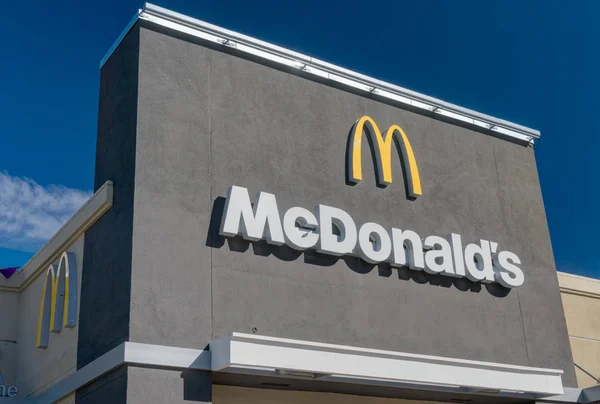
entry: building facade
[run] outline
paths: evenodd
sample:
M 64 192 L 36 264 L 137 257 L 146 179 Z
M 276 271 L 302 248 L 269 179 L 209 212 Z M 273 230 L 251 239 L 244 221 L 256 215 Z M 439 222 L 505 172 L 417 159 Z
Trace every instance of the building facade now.
M 598 280 L 559 272 L 558 277 L 565 314 L 576 373 L 578 387 L 585 388 L 597 386 L 600 382 L 600 281 Z
M 145 5 L 102 61 L 94 195 L 18 274 L 0 284 L 1 320 L 0 365 L 5 385 L 17 388 L 13 402 L 149 403 L 176 402 L 254 403 L 565 402 L 594 402 L 599 396 L 594 377 L 598 376 L 600 325 L 590 320 L 598 310 L 598 283 L 556 272 L 533 150 L 539 132 L 458 107 L 151 5 Z

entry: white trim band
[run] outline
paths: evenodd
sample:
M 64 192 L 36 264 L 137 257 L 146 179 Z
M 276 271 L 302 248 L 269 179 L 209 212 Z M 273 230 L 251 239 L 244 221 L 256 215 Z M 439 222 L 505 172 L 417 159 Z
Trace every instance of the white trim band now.
M 471 110 L 388 83 L 275 45 L 186 16 L 151 4 L 146 3 L 143 9 L 139 10 L 123 32 L 99 64 L 101 68 L 136 21 L 140 19 L 210 42 L 261 58 L 277 64 L 297 69 L 306 74 L 330 81 L 368 93 L 373 94 L 420 109 L 491 131 L 520 142 L 532 143 L 541 136 L 539 131 Z
M 361 385 L 381 386 L 493 396 L 512 397 L 542 402 L 587 403 L 598 399 L 600 391 L 596 388 L 587 389 L 563 388 L 560 379 L 561 370 L 557 370 L 499 364 L 343 346 L 235 333 L 212 342 L 209 351 L 129 342 L 125 342 L 52 386 L 24 398 L 25 403 L 54 403 L 122 365 L 140 366 L 183 370 L 218 371 L 234 373 L 301 378 L 315 371 L 326 371 L 310 378 L 318 379 L 315 383 L 331 381 Z M 443 377 L 452 384 L 440 384 L 441 379 L 432 379 L 431 375 L 421 373 L 426 370 L 438 375 L 444 372 L 457 372 Z M 475 387 L 458 387 L 463 377 L 468 377 L 466 384 L 471 385 L 477 380 L 480 387 L 494 384 L 494 388 Z M 524 388 L 522 390 L 497 391 L 501 387 L 508 386 L 512 387 Z M 546 379 L 545 393 L 539 393 L 541 382 Z M 500 382 L 493 380 L 482 381 L 490 376 L 501 378 Z M 426 383 L 425 379 L 439 381 L 434 383 Z M 554 395 L 549 390 L 562 392 Z M 409 378 L 416 383 L 405 382 Z

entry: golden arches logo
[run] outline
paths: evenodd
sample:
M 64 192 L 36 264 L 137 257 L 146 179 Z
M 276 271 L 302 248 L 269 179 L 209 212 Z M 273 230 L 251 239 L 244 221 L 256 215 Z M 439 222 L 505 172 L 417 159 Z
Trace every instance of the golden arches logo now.
M 397 125 L 390 126 L 384 136 L 373 119 L 365 115 L 356 121 L 350 133 L 347 156 L 347 176 L 348 181 L 355 184 L 362 180 L 362 164 L 361 157 L 363 133 L 367 136 L 372 145 L 374 159 L 376 167 L 376 177 L 378 185 L 384 187 L 392 183 L 392 173 L 391 164 L 392 144 L 394 140 L 401 154 L 401 161 L 405 175 L 407 192 L 409 197 L 416 198 L 422 194 L 421 182 L 417 164 L 412 147 L 403 129 Z
M 60 258 L 58 265 L 50 265 L 46 271 L 40 306 L 38 325 L 36 346 L 39 348 L 47 348 L 49 341 L 49 332 L 59 333 L 63 327 L 71 328 L 75 326 L 77 314 L 77 282 L 76 257 L 74 253 L 64 251 Z

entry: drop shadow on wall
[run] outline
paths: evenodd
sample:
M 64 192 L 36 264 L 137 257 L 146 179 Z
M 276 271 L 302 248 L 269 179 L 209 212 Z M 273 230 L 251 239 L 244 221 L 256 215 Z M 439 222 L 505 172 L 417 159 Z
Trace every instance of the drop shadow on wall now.
M 188 369 L 181 372 L 181 377 L 183 380 L 183 397 L 184 401 L 189 401 L 205 403 L 212 403 L 212 374 L 209 372 L 200 371 L 193 369 Z
M 353 146 L 354 138 L 353 133 L 355 129 L 356 122 L 350 129 L 347 136 L 346 149 L 345 174 L 345 183 L 349 186 L 354 186 L 358 184 L 352 179 L 353 155 Z M 376 186 L 379 188 L 385 188 L 385 185 L 381 185 L 382 181 L 376 163 L 379 151 L 373 141 L 373 138 L 370 134 L 362 137 L 365 137 L 369 146 L 370 154 L 374 172 L 376 177 Z M 368 131 L 368 126 L 364 128 Z
M 266 257 L 272 255 L 282 261 L 295 261 L 302 258 L 306 264 L 326 267 L 331 266 L 342 260 L 354 272 L 365 275 L 371 272 L 377 267 L 378 275 L 382 277 L 390 277 L 396 272 L 399 280 L 411 281 L 417 284 L 449 288 L 453 287 L 462 292 L 480 293 L 484 288 L 491 295 L 498 298 L 506 297 L 511 290 L 496 283 L 484 284 L 473 282 L 465 278 L 456 278 L 412 270 L 406 267 L 394 268 L 388 263 L 370 264 L 357 257 L 338 257 L 321 254 L 313 250 L 299 251 L 286 246 L 277 246 L 269 244 L 264 241 L 251 242 L 239 236 L 228 238 L 219 235 L 219 229 L 225 203 L 225 198 L 217 197 L 213 204 L 210 223 L 205 245 L 209 247 L 220 249 L 226 246 L 232 251 L 242 253 L 246 252 L 252 247 L 254 254 Z

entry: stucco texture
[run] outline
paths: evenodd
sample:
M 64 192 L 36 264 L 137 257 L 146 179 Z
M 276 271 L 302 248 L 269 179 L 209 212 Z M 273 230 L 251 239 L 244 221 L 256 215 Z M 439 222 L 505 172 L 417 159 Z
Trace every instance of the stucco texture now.
M 564 369 L 563 384 L 575 387 L 575 376 L 533 149 L 429 117 L 295 75 L 213 48 L 146 26 L 140 28 L 136 129 L 125 135 L 135 138 L 134 179 L 129 337 L 131 341 L 202 349 L 212 340 L 230 332 L 252 332 L 272 336 L 467 359 Z M 247 186 L 251 194 L 264 191 L 276 194 L 281 212 L 294 205 L 311 209 L 320 202 L 346 210 L 359 225 L 368 221 L 415 231 L 421 235 L 459 233 L 466 244 L 481 238 L 498 242 L 501 248 L 515 252 L 522 260 L 526 284 L 512 291 L 494 285 L 488 286 L 413 271 L 366 264 L 354 258 L 331 258 L 311 252 L 300 254 L 288 248 L 219 237 L 217 233 L 224 196 L 229 185 Z M 404 129 L 414 150 L 423 184 L 423 195 L 415 201 L 406 197 L 400 160 L 393 150 L 393 183 L 386 188 L 377 188 L 369 147 L 363 147 L 363 181 L 352 187 L 345 182 L 346 142 L 353 123 L 364 114 L 372 117 L 383 130 L 395 123 Z
M 86 232 L 85 239 L 86 259 L 84 263 L 86 270 L 82 277 L 82 293 L 77 361 L 79 369 L 129 338 L 132 247 L 133 217 L 133 199 L 134 191 L 138 85 L 139 34 L 137 29 L 132 29 L 101 70 L 97 144 L 96 148 L 95 191 L 109 180 L 113 182 L 114 189 L 113 206 Z
M 182 372 L 173 370 L 163 369 L 153 369 L 137 367 L 128 367 L 127 378 L 128 382 L 127 395 L 127 404 L 160 404 L 164 403 L 175 404 L 179 403 L 183 404 L 192 402 L 197 403 L 203 403 L 207 404 L 212 402 L 212 392 L 211 373 L 192 370 Z

